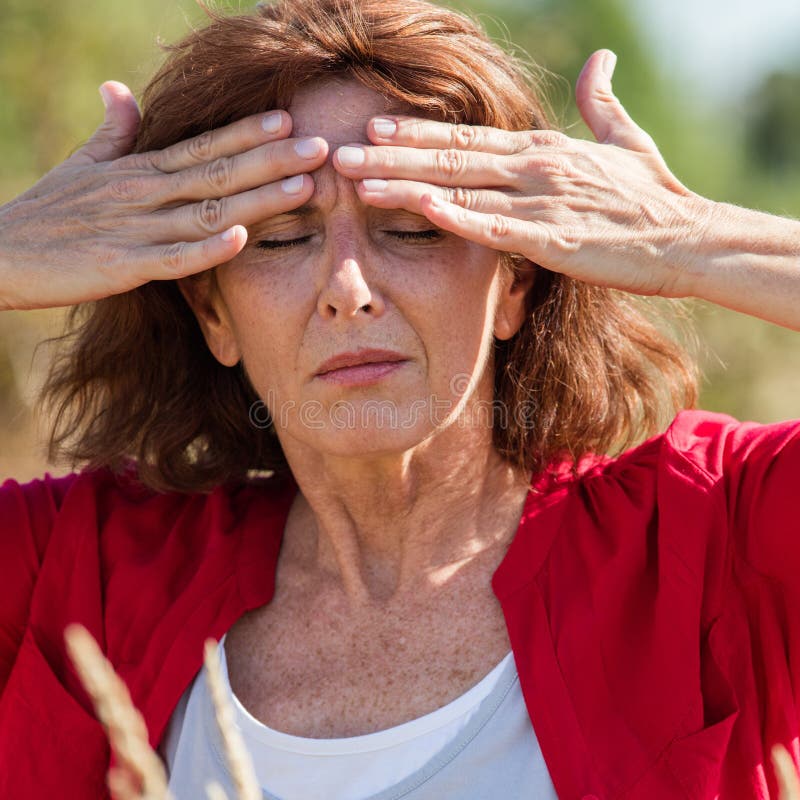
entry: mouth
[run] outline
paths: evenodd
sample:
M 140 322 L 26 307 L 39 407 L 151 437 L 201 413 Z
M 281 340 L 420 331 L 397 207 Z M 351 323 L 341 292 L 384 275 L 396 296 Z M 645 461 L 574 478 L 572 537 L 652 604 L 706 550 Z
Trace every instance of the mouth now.
M 400 369 L 411 361 L 402 354 L 393 351 L 379 350 L 362 350 L 352 353 L 342 353 L 328 360 L 321 365 L 316 375 L 320 380 L 328 384 L 336 384 L 339 388 L 350 387 L 363 387 L 376 383 Z
M 344 370 L 372 365 L 376 367 L 382 365 L 395 365 L 408 360 L 404 355 L 393 351 L 370 349 L 366 349 L 353 352 L 341 353 L 323 362 L 315 374 L 320 377 Z

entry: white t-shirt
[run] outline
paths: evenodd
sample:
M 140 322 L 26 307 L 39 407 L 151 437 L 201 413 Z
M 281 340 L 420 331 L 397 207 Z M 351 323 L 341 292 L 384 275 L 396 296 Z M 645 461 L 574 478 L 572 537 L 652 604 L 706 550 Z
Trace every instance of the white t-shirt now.
M 267 727 L 249 714 L 232 692 L 228 678 L 223 639 L 220 649 L 223 680 L 235 712 L 235 719 L 254 761 L 257 777 L 267 800 L 389 800 L 393 798 L 441 798 L 456 795 L 460 798 L 556 798 L 525 707 L 511 652 L 475 686 L 449 704 L 412 721 L 367 735 L 334 739 L 314 739 L 289 735 Z M 178 800 L 188 800 L 203 796 L 204 783 L 214 779 L 233 792 L 203 671 L 183 696 L 173 715 L 165 738 L 164 751 L 170 773 L 170 788 Z

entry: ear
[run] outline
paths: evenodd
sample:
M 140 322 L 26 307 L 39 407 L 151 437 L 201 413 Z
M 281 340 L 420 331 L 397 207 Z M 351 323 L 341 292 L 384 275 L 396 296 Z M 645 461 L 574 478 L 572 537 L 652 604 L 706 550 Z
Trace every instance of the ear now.
M 526 299 L 529 291 L 534 284 L 538 266 L 527 260 L 520 264 L 516 262 L 512 271 L 506 271 L 503 279 L 495 315 L 494 334 L 496 338 L 503 340 L 509 339 L 515 335 L 525 321 L 527 304 Z
M 177 281 L 179 288 L 187 303 L 194 313 L 210 351 L 221 364 L 230 367 L 237 365 L 241 359 L 241 351 L 235 336 L 229 312 L 220 293 L 214 269 L 208 271 L 182 278 Z

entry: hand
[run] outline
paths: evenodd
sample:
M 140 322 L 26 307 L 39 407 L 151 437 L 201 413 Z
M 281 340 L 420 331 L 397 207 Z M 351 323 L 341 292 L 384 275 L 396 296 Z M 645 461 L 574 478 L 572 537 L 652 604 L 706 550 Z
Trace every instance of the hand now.
M 372 119 L 368 127 L 369 138 L 376 146 L 362 148 L 365 162 L 360 166 L 347 165 L 341 158 L 353 149 L 336 151 L 333 165 L 343 174 L 358 181 L 357 190 L 364 202 L 384 208 L 401 208 L 426 216 L 434 225 L 490 248 L 521 254 L 531 262 L 584 281 L 645 295 L 684 296 L 692 293 L 691 244 L 699 239 L 713 204 L 689 191 L 671 174 L 650 136 L 636 126 L 612 93 L 610 81 L 600 66 L 607 51 L 597 51 L 589 58 L 577 82 L 576 97 L 580 111 L 599 143 L 573 139 L 553 130 L 510 132 L 487 127 L 459 126 L 400 116 L 388 117 L 398 126 L 393 136 Z
M 104 122 L 88 143 L 24 194 L 0 208 L 0 308 L 28 308 L 70 305 L 130 290 L 150 280 L 178 278 L 216 266 L 234 257 L 244 246 L 248 235 L 244 226 L 302 205 L 312 195 L 314 183 L 307 173 L 323 165 L 329 148 L 323 139 L 313 138 L 304 157 L 295 150 L 296 140 L 287 139 L 293 123 L 285 111 L 256 115 L 159 151 L 129 155 L 141 119 L 135 100 L 125 85 L 109 81 L 102 86 L 109 99 Z

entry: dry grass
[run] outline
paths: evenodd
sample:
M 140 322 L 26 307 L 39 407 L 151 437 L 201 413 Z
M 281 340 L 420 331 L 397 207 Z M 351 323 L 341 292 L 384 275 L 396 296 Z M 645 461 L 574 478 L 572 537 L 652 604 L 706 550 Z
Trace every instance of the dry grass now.
M 215 711 L 216 721 L 222 738 L 226 760 L 234 782 L 238 800 L 261 800 L 262 793 L 257 780 L 254 768 L 240 733 L 234 722 L 234 712 L 226 695 L 220 669 L 220 661 L 217 642 L 209 638 L 205 643 L 204 657 L 207 681 Z
M 109 788 L 115 800 L 175 800 L 169 791 L 165 767 L 157 753 L 150 747 L 146 725 L 142 716 L 133 704 L 128 689 L 101 651 L 93 637 L 82 625 L 71 625 L 64 631 L 67 651 L 85 688 L 93 703 L 96 715 L 105 728 L 117 765 L 110 769 L 107 778 Z M 227 698 L 221 677 L 217 643 L 209 639 L 205 646 L 205 669 L 226 758 L 236 791 L 235 800 L 260 800 L 262 795 L 249 754 L 233 721 L 233 710 Z M 229 800 L 224 790 L 216 782 L 206 785 L 207 800 Z
M 91 634 L 83 626 L 71 625 L 64 631 L 68 653 L 88 694 L 92 699 L 97 717 L 105 727 L 111 748 L 119 764 L 109 771 L 108 782 L 112 794 L 119 800 L 173 800 L 167 788 L 167 775 L 162 761 L 149 745 L 147 728 L 143 718 L 133 704 L 127 687 L 104 656 Z
M 775 744 L 771 751 L 771 759 L 777 778 L 779 786 L 779 800 L 800 800 L 800 778 L 790 754 L 782 744 Z

